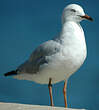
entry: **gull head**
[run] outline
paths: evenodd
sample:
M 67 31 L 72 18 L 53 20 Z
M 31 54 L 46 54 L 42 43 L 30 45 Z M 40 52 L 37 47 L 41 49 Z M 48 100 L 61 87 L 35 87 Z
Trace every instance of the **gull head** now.
M 71 21 L 78 22 L 78 23 L 82 21 L 83 20 L 87 19 L 88 20 L 93 21 L 93 19 L 89 16 L 86 14 L 85 13 L 82 7 L 76 4 L 72 4 L 68 5 L 68 6 L 64 8 L 62 19 L 62 23 L 65 23 L 67 21 Z

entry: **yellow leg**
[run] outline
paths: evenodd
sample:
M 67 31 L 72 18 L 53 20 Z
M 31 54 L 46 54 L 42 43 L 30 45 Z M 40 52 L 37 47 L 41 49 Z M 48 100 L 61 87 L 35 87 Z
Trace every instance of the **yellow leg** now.
M 65 79 L 63 91 L 64 99 L 65 106 L 67 109 L 67 102 L 66 91 L 67 85 L 67 81 Z
M 49 82 L 49 84 L 48 85 L 50 98 L 51 104 L 51 106 L 54 106 L 53 102 L 52 89 L 52 84 L 51 83 L 52 79 L 50 77 Z

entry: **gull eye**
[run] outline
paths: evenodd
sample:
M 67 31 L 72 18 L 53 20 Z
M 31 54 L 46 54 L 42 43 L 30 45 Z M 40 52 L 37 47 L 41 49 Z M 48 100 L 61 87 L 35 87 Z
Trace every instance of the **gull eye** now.
M 72 9 L 71 10 L 72 12 L 76 12 L 76 10 Z

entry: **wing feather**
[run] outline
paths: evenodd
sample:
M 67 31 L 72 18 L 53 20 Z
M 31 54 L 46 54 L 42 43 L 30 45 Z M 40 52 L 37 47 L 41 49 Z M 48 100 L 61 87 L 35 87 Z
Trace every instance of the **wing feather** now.
M 49 40 L 51 41 L 48 41 L 42 44 L 37 48 L 35 49 L 28 60 L 23 64 L 19 67 L 19 71 L 27 73 L 27 72 L 30 73 L 35 73 L 39 71 L 40 64 L 41 65 L 42 65 L 49 62 L 48 59 L 45 58 L 48 56 L 50 56 L 55 54 L 59 52 L 60 50 L 60 45 L 61 47 L 60 43 L 59 43 L 54 40 Z

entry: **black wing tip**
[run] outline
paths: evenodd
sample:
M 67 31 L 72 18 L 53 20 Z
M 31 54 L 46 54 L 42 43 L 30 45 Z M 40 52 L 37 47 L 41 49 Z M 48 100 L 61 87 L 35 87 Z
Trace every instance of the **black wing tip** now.
M 17 75 L 17 70 L 13 70 L 13 71 L 8 72 L 4 74 L 5 77 L 10 76 Z

